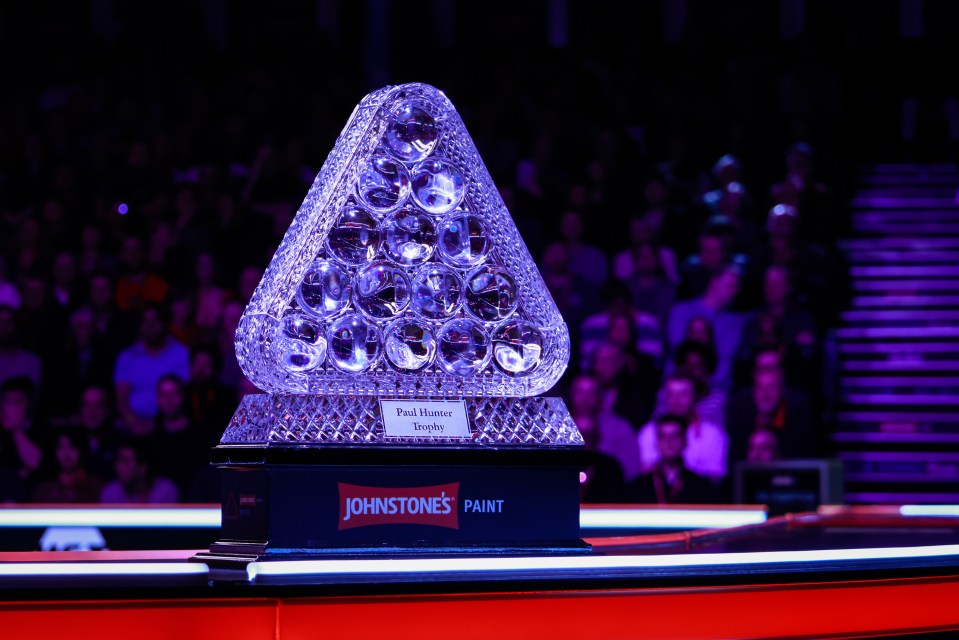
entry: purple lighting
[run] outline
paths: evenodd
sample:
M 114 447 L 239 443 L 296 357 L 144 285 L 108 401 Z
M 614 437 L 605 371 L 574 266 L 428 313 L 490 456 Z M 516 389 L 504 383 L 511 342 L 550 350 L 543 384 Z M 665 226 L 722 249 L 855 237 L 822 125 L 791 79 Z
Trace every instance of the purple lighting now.
M 117 208 L 117 210 L 118 214 L 122 216 L 127 214 L 129 209 L 127 204 L 125 203 L 120 203 Z

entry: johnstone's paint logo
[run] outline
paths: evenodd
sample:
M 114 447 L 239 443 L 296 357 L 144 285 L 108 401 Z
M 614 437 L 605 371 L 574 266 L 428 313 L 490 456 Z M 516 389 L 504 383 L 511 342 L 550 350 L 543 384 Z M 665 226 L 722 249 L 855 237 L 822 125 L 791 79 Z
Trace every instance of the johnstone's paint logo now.
M 389 487 L 369 487 L 338 482 L 340 511 L 338 525 L 338 530 L 374 525 L 405 524 L 420 524 L 459 529 L 457 502 L 459 489 L 459 482 L 447 484 L 422 487 L 393 488 Z

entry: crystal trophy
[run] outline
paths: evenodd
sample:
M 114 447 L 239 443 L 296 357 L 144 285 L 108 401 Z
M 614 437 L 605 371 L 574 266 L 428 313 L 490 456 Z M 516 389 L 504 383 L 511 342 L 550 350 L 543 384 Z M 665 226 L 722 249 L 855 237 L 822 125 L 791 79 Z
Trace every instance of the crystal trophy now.
M 561 398 L 538 396 L 557 383 L 569 359 L 569 335 L 560 313 L 455 108 L 441 91 L 425 84 L 408 84 L 374 91 L 357 106 L 306 197 L 241 318 L 236 336 L 236 355 L 246 377 L 267 393 L 245 396 L 214 452 L 223 477 L 223 533 L 210 555 L 272 557 L 379 551 L 584 549 L 578 533 L 578 471 L 585 464 L 583 441 Z

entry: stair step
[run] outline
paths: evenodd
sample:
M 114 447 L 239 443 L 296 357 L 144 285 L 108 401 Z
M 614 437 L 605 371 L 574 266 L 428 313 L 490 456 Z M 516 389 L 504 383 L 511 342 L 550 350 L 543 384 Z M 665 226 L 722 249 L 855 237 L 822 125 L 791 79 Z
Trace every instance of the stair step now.
M 841 314 L 841 319 L 845 322 L 938 322 L 944 323 L 959 322 L 959 309 L 953 310 L 936 310 L 891 309 L 887 310 L 860 310 L 846 311 Z
M 863 291 L 915 291 L 920 292 L 931 291 L 952 291 L 959 290 L 959 280 L 913 279 L 869 279 L 865 280 L 852 280 L 851 285 L 854 290 Z
M 915 251 L 923 251 L 959 248 L 959 238 L 949 237 L 945 238 L 911 237 L 915 234 L 908 234 L 904 236 L 881 238 L 858 238 L 839 241 L 839 246 L 846 251 L 890 249 L 905 249 Z
M 845 360 L 840 362 L 840 370 L 845 371 L 868 372 L 912 372 L 918 374 L 945 371 L 954 371 L 959 372 L 959 360 L 925 361 L 894 361 L 884 360 L 880 361 L 868 360 Z
M 850 275 L 854 278 L 908 278 L 912 277 L 927 278 L 942 278 L 959 276 L 959 266 L 953 265 L 895 265 L 891 266 L 851 266 Z
M 959 342 L 904 342 L 882 343 L 869 343 L 853 342 L 851 343 L 840 343 L 837 348 L 841 354 L 908 354 L 913 357 L 907 358 L 911 361 L 917 361 L 915 354 L 924 353 L 933 353 L 937 354 L 948 353 L 959 353 Z
M 924 210 L 920 212 L 908 210 L 901 210 L 889 209 L 881 210 L 865 209 L 857 210 L 852 213 L 852 221 L 859 223 L 865 223 L 870 222 L 879 223 L 900 222 L 904 223 L 913 222 L 954 222 L 959 221 L 959 206 L 948 209 L 938 210 Z
M 854 220 L 852 225 L 855 232 L 865 235 L 895 236 L 904 235 L 956 236 L 959 232 L 959 224 L 952 222 L 929 222 L 917 221 L 911 222 L 883 221 L 875 222 Z
M 870 295 L 853 297 L 850 302 L 853 307 L 859 308 L 914 307 L 918 308 L 929 307 L 959 307 L 959 295 L 911 295 L 893 294 L 895 295 Z
M 930 376 L 926 377 L 906 376 L 843 376 L 840 381 L 843 386 L 850 387 L 904 387 L 933 386 L 940 387 L 955 386 L 959 387 L 959 376 Z
M 928 412 L 903 410 L 874 411 L 868 410 L 842 410 L 837 413 L 837 420 L 841 423 L 862 423 L 901 424 L 942 424 L 959 425 L 959 406 L 955 412 L 932 411 Z
M 922 209 L 926 208 L 935 209 L 947 208 L 958 205 L 954 194 L 948 197 L 906 197 L 884 196 L 857 196 L 852 199 L 851 204 L 852 208 L 861 208 Z
M 921 266 L 939 263 L 954 264 L 959 263 L 959 252 L 955 251 L 896 250 L 856 250 L 847 252 L 848 260 L 855 265 L 861 265 L 871 263 L 887 264 L 894 263 L 916 264 Z
M 833 442 L 852 443 L 899 444 L 915 444 L 919 443 L 930 444 L 959 444 L 959 433 L 918 433 L 870 432 L 840 431 L 833 434 L 831 438 Z
M 911 406 L 955 406 L 957 402 L 956 394 L 952 393 L 936 394 L 890 393 L 853 393 L 851 394 L 842 394 L 844 403 L 850 405 L 867 405 L 874 406 L 881 405 L 906 407 Z
M 923 340 L 936 339 L 959 339 L 959 327 L 939 326 L 932 327 L 861 327 L 841 328 L 835 331 L 836 337 L 841 340 L 860 339 L 919 339 Z

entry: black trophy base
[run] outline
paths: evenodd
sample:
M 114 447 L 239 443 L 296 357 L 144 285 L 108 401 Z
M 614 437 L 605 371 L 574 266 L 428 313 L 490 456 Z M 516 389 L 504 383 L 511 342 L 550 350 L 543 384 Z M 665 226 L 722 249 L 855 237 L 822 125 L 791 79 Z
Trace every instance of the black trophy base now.
M 580 447 L 503 448 L 303 447 L 220 445 L 213 451 L 222 477 L 222 526 L 220 539 L 195 559 L 210 565 L 214 579 L 246 579 L 246 565 L 262 561 L 384 556 L 579 554 L 589 552 L 590 547 L 579 538 L 579 471 L 589 464 L 588 453 Z

